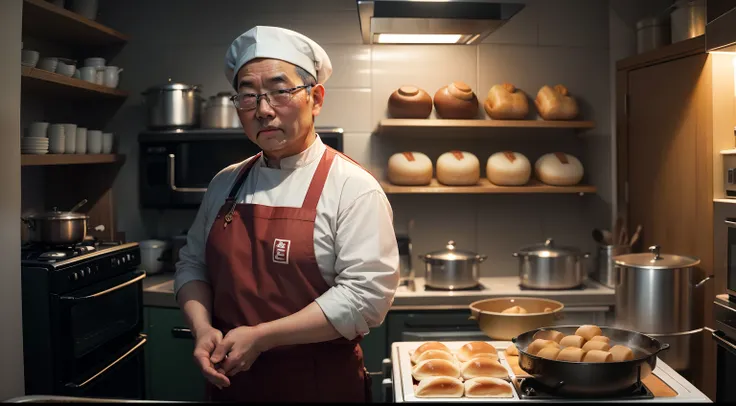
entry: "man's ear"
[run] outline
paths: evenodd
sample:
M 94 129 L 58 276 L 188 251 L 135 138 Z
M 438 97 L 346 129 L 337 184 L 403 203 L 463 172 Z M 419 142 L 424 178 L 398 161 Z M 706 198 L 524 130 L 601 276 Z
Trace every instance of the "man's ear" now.
M 315 116 L 319 115 L 320 112 L 323 105 L 325 93 L 325 89 L 323 85 L 318 84 L 311 90 L 312 101 L 313 99 L 312 115 Z

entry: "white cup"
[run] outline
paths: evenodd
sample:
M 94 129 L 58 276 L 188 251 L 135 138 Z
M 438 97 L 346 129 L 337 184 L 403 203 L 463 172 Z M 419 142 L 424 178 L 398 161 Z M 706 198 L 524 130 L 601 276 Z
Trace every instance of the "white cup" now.
M 47 135 L 49 124 L 48 122 L 34 122 L 29 125 L 28 130 L 28 137 L 47 137 Z
M 65 140 L 64 153 L 69 154 L 74 154 L 76 149 L 76 134 L 77 124 L 63 124 Z
M 55 72 L 58 64 L 58 58 L 50 57 L 44 57 L 46 58 L 41 58 L 41 59 L 38 63 L 37 67 L 40 69 L 45 70 L 51 72 Z
M 49 152 L 53 154 L 64 154 L 65 144 L 64 124 L 51 124 L 49 127 Z
M 38 63 L 40 55 L 38 51 L 22 49 L 21 61 L 22 65 L 31 67 L 35 67 Z
M 101 141 L 102 145 L 102 153 L 104 154 L 108 154 L 112 153 L 114 137 L 113 133 L 104 133 L 103 132 Z
M 75 142 L 75 154 L 85 154 L 87 151 L 87 129 L 82 127 L 77 127 L 76 131 Z
M 50 140 L 52 137 L 62 137 L 65 135 L 64 132 L 64 128 L 63 124 L 50 124 L 49 127 L 48 132 L 48 136 Z
M 83 67 L 79 69 L 81 79 L 88 82 L 92 83 L 96 83 L 97 68 L 95 67 Z
M 99 57 L 93 57 L 89 58 L 84 59 L 84 66 L 87 67 L 104 67 L 106 62 L 107 61 L 103 58 Z
M 123 71 L 123 69 L 113 66 L 107 66 L 104 70 L 104 75 L 103 84 L 108 87 L 115 88 L 118 86 L 119 80 L 119 73 Z
M 95 79 L 95 83 L 98 85 L 103 85 L 104 83 L 104 79 L 105 67 L 97 67 L 96 70 L 97 68 Z
M 72 3 L 70 9 L 74 12 L 79 14 L 89 19 L 94 20 L 97 18 L 98 6 L 97 0 L 72 0 Z
M 87 130 L 87 154 L 100 154 L 102 151 L 102 131 L 98 130 Z

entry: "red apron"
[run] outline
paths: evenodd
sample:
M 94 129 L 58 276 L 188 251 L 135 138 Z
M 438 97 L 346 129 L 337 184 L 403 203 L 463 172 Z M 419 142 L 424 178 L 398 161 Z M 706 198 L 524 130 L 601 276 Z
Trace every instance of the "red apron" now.
M 213 326 L 225 334 L 232 329 L 241 326 L 252 326 L 288 316 L 304 308 L 329 289 L 320 271 L 315 257 L 313 236 L 317 205 L 333 160 L 337 152 L 327 147 L 318 165 L 301 207 L 272 207 L 254 204 L 236 204 L 236 197 L 252 168 L 262 154 L 257 155 L 244 166 L 211 227 L 206 246 L 206 260 L 213 292 Z M 296 402 L 344 401 L 355 402 L 369 401 L 370 381 L 365 369 L 359 337 L 352 341 L 342 338 L 320 343 L 275 348 L 261 354 L 248 371 L 241 372 L 230 378 L 231 385 L 221 390 L 208 384 L 210 399 L 216 401 L 273 401 Z

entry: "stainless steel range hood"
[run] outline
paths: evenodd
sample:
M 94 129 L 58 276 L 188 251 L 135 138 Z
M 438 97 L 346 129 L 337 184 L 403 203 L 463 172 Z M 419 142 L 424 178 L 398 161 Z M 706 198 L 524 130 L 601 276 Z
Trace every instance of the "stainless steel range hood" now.
M 707 10 L 707 21 L 705 33 L 706 48 L 708 52 L 723 52 L 736 53 L 736 1 L 732 0 L 708 0 L 706 4 Z
M 524 7 L 524 4 L 514 3 L 507 3 L 491 0 L 357 0 L 363 42 L 367 44 L 476 44 L 504 24 Z

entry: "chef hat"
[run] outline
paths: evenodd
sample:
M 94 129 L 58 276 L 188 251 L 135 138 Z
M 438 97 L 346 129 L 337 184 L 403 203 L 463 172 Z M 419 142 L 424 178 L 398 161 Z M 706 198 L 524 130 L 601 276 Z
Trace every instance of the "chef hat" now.
M 314 76 L 318 83 L 324 83 L 332 73 L 332 67 L 329 57 L 322 47 L 309 38 L 297 32 L 283 28 L 266 26 L 257 26 L 247 31 L 234 40 L 227 52 L 225 58 L 225 74 L 232 85 L 237 91 L 237 72 L 248 62 L 257 58 L 269 58 L 282 60 L 302 68 Z

